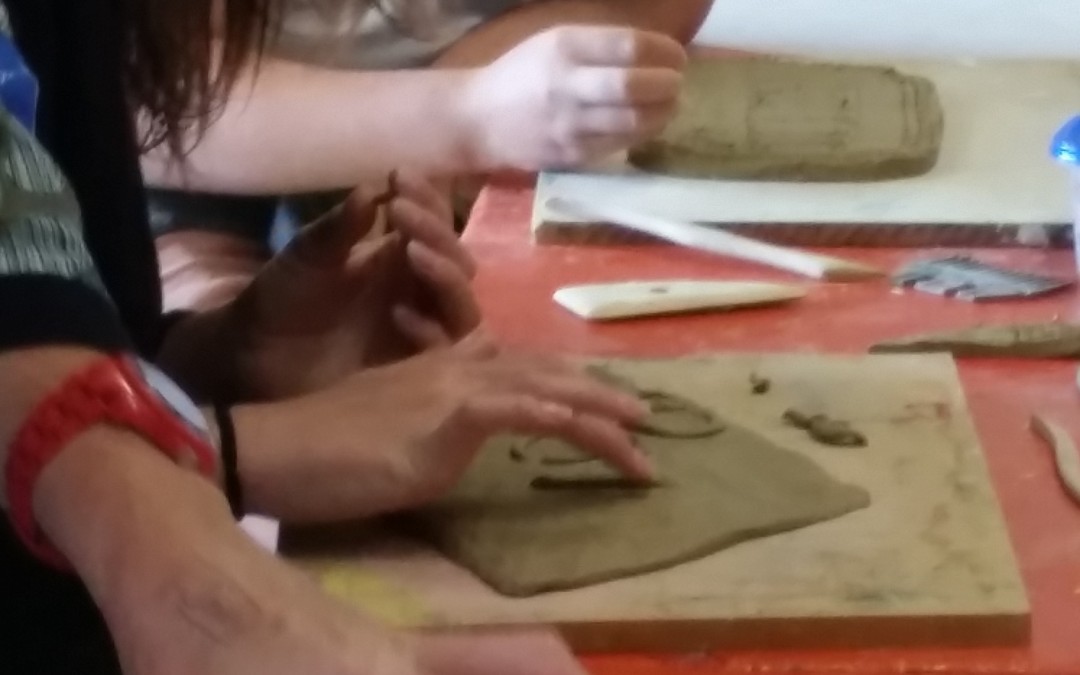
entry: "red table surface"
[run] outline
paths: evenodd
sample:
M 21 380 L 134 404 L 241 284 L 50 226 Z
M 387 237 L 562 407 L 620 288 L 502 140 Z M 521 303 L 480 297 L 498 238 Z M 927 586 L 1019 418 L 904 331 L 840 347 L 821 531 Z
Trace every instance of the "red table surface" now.
M 528 233 L 533 193 L 531 187 L 488 187 L 479 199 L 463 239 L 480 264 L 476 287 L 492 331 L 509 345 L 574 354 L 656 357 L 720 351 L 864 353 L 873 342 L 914 332 L 967 327 L 980 322 L 1080 320 L 1080 295 L 1072 290 L 1041 299 L 978 305 L 890 287 L 886 281 L 854 284 L 810 283 L 811 293 L 803 302 L 785 307 L 596 324 L 583 321 L 552 302 L 551 295 L 561 285 L 636 279 L 691 278 L 804 281 L 783 272 L 668 246 L 533 246 Z M 1069 500 L 1059 483 L 1049 451 L 1028 430 L 1031 413 L 1046 413 L 1080 439 L 1080 397 L 1075 380 L 1077 363 L 1069 361 L 963 360 L 958 367 L 1005 515 L 1032 605 L 1033 639 L 1024 648 L 833 651 L 765 651 L 655 656 L 626 654 L 586 656 L 585 662 L 594 675 L 630 675 L 747 673 L 1080 673 L 1080 506 Z M 968 250 L 984 261 L 1069 277 L 1076 273 L 1071 252 L 1059 250 Z M 849 249 L 844 255 L 893 270 L 914 259 L 956 250 Z

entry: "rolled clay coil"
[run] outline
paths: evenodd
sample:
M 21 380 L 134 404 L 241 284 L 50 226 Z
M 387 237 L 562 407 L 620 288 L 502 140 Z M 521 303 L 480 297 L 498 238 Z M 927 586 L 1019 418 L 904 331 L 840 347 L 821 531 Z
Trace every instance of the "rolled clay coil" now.
M 1034 415 L 1031 420 L 1031 429 L 1050 446 L 1053 452 L 1058 474 L 1068 493 L 1076 502 L 1080 505 L 1080 454 L 1068 433 L 1058 425 L 1038 415 Z

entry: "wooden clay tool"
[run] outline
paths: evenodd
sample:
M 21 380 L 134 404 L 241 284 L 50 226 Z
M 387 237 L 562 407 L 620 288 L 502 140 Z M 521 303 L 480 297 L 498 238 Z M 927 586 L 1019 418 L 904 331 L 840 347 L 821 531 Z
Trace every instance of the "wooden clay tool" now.
M 797 286 L 772 283 L 732 281 L 684 280 L 658 280 L 592 284 L 564 287 L 555 292 L 554 300 L 566 309 L 587 320 L 608 320 L 705 310 L 760 306 L 796 300 L 805 296 L 806 290 Z
M 715 228 L 653 216 L 614 205 L 555 197 L 547 202 L 548 208 L 568 215 L 601 220 L 690 248 L 752 261 L 804 275 L 812 278 L 830 281 L 858 281 L 886 276 L 882 270 L 852 261 L 769 244 L 737 235 Z

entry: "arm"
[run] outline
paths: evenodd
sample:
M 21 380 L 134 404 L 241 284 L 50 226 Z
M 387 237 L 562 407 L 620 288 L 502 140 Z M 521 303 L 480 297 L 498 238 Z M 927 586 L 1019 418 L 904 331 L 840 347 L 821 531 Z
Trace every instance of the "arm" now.
M 451 173 L 472 162 L 469 154 L 468 126 L 458 102 L 468 74 L 462 71 L 401 71 L 369 72 L 333 70 L 267 57 L 256 72 L 251 69 L 237 85 L 220 114 L 183 165 L 172 161 L 163 147 L 144 156 L 143 167 L 147 182 L 154 186 L 239 194 L 279 194 L 351 187 L 365 179 L 383 175 L 397 166 L 421 167 L 432 174 Z
M 269 58 L 239 82 L 221 114 L 183 164 L 172 162 L 164 149 L 149 153 L 143 160 L 144 173 L 150 185 L 214 192 L 257 194 L 298 192 L 351 186 L 363 179 L 404 165 L 432 174 L 482 173 L 500 168 L 506 163 L 484 148 L 481 130 L 493 112 L 468 101 L 467 89 L 477 70 L 528 37 L 558 24 L 577 23 L 622 25 L 667 34 L 685 42 L 691 38 L 707 12 L 712 0 L 682 0 L 660 3 L 649 0 L 553 0 L 528 4 L 473 31 L 445 54 L 438 70 L 369 72 L 335 70 Z

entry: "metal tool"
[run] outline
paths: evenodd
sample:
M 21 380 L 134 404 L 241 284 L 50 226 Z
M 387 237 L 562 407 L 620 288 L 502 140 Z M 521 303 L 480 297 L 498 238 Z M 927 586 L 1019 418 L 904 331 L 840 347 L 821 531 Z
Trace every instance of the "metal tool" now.
M 986 301 L 1039 296 L 1072 286 L 1072 281 L 1012 270 L 984 263 L 967 256 L 954 256 L 946 258 L 918 261 L 906 267 L 892 278 L 896 285 L 930 293 L 970 301 Z

